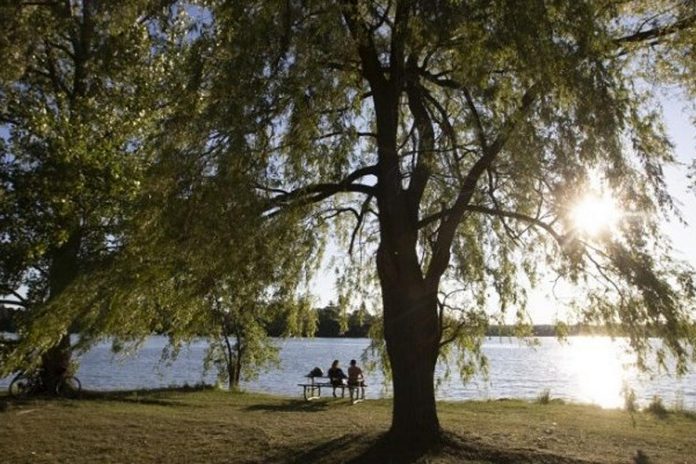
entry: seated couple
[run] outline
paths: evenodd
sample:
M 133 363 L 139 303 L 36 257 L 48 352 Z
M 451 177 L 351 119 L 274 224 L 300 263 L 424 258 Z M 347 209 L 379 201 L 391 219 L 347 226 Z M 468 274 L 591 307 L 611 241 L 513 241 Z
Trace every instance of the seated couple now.
M 350 387 L 365 387 L 364 379 L 362 370 L 357 366 L 357 362 L 354 359 L 350 361 L 350 365 L 347 377 L 339 366 L 339 360 L 334 360 L 327 374 L 333 387 L 333 396 L 336 397 L 336 388 L 344 385 L 344 379 L 347 379 L 347 385 Z

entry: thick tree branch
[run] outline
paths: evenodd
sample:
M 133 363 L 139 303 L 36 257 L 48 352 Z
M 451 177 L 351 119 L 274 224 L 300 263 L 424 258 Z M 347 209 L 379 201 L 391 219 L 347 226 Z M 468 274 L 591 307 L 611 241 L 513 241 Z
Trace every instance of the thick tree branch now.
M 388 22 L 389 18 L 389 13 L 391 9 L 392 5 L 392 1 L 390 0 L 384 8 L 383 12 L 381 14 L 377 11 L 374 13 L 378 15 L 378 20 L 374 24 L 369 27 L 370 32 L 376 31 L 380 28 L 386 23 Z
M 386 79 L 383 73 L 382 67 L 377 53 L 372 34 L 369 29 L 359 17 L 358 4 L 357 0 L 343 0 L 341 3 L 343 17 L 353 38 L 356 42 L 365 77 L 370 83 L 373 90 L 379 93 L 386 88 Z
M 369 195 L 365 200 L 362 205 L 359 215 L 357 217 L 357 223 L 352 233 L 348 253 L 349 251 L 349 255 L 352 255 L 356 238 L 359 231 L 363 223 L 366 213 L 371 210 L 369 208 L 370 203 L 373 198 L 373 195 Z
M 27 304 L 16 300 L 0 299 L 0 305 L 4 305 L 19 306 L 26 308 Z
M 455 90 L 462 91 L 466 88 L 461 83 L 453 79 L 446 78 L 442 78 L 439 76 L 447 73 L 443 73 L 433 74 L 422 68 L 419 71 L 422 76 L 427 80 L 441 87 L 449 88 Z
M 411 214 L 411 222 L 416 223 L 418 219 L 418 212 L 420 202 L 430 176 L 433 151 L 435 142 L 435 138 L 432 120 L 425 105 L 423 92 L 417 82 L 417 75 L 408 80 L 406 87 L 409 108 L 414 118 L 415 126 L 418 133 L 418 157 L 417 162 L 412 174 L 408 190 L 409 211 Z M 415 70 L 415 60 L 409 60 L 414 65 L 413 69 Z
M 341 131 L 336 131 L 320 135 L 311 139 L 313 141 L 318 141 L 339 136 L 349 134 L 344 130 L 339 130 Z M 357 131 L 353 133 L 359 137 L 366 137 L 377 138 L 377 134 L 372 132 Z
M 427 272 L 426 278 L 431 281 L 436 281 L 444 272 L 449 262 L 450 248 L 457 228 L 475 191 L 476 185 L 480 177 L 489 167 L 505 145 L 520 121 L 529 111 L 536 99 L 540 91 L 539 85 L 534 84 L 525 93 L 518 109 L 507 119 L 496 138 L 471 168 L 465 177 L 464 182 L 448 216 L 444 218 L 436 241 L 430 266 Z
M 445 326 L 443 325 L 442 329 L 442 333 L 444 333 L 445 328 L 449 328 L 453 332 L 449 337 L 445 339 L 441 339 L 439 343 L 440 348 L 441 348 L 455 341 L 460 335 L 463 329 L 469 325 L 469 321 L 465 320 L 460 320 L 454 327 L 450 326 Z
M 696 15 L 693 15 L 675 22 L 671 24 L 642 31 L 638 31 L 634 33 L 615 39 L 614 44 L 621 45 L 628 43 L 636 43 L 645 42 L 671 35 L 673 34 L 690 28 L 696 26 Z
M 411 15 L 411 2 L 407 0 L 397 1 L 393 30 L 391 37 L 390 56 L 390 79 L 396 88 L 401 88 L 401 83 L 405 76 L 405 49 L 406 35 L 408 32 L 409 19 Z
M 359 217 L 359 212 L 351 207 L 343 207 L 341 208 L 331 208 L 324 211 L 319 214 L 330 213 L 325 216 L 321 216 L 322 220 L 327 220 L 332 219 L 339 216 L 344 213 L 351 213 L 357 220 Z
M 21 302 L 25 304 L 28 303 L 27 299 L 17 292 L 13 290 L 11 292 L 14 297 L 15 297 Z
M 437 122 L 445 136 L 449 139 L 451 146 L 451 151 L 453 151 L 456 157 L 459 145 L 455 131 L 450 120 L 449 115 L 446 110 L 439 101 L 428 92 L 424 87 L 420 86 L 421 89 L 426 99 L 435 109 L 440 115 L 441 119 Z M 440 151 L 450 151 L 445 149 Z
M 378 135 L 379 171 L 378 175 L 379 180 L 377 188 L 381 190 L 381 194 L 377 196 L 380 204 L 390 203 L 401 194 L 399 162 L 398 154 L 394 149 L 396 142 L 399 97 L 402 90 L 401 79 L 396 79 L 393 75 L 389 80 L 385 75 L 373 34 L 360 16 L 358 0 L 342 0 L 341 4 L 343 16 L 352 37 L 357 46 L 357 50 L 362 64 L 362 75 L 369 84 L 375 108 Z
M 439 331 L 438 338 L 440 341 L 440 347 L 442 347 L 454 340 L 443 341 L 442 337 L 446 328 L 445 323 L 445 309 L 452 309 L 452 307 L 447 304 L 447 299 L 453 295 L 460 292 L 464 292 L 464 289 L 460 288 L 447 293 L 442 293 L 442 297 L 440 300 L 439 296 L 437 300 L 438 310 L 438 329 Z
M 489 144 L 480 114 L 476 106 L 473 98 L 470 92 L 466 86 L 454 79 L 442 79 L 437 76 L 430 73 L 421 68 L 420 72 L 427 80 L 439 86 L 460 91 L 464 96 L 474 121 L 476 135 L 480 146 L 485 153 L 488 149 Z
M 279 192 L 280 194 L 270 199 L 266 209 L 273 209 L 278 207 L 293 206 L 300 206 L 318 202 L 323 200 L 340 192 L 353 192 L 366 194 L 370 196 L 375 194 L 374 187 L 368 185 L 353 183 L 357 180 L 365 176 L 377 174 L 377 169 L 375 165 L 364 167 L 356 170 L 339 182 L 335 183 L 324 183 L 309 185 L 290 191 L 285 191 L 258 186 L 257 188 L 269 191 Z

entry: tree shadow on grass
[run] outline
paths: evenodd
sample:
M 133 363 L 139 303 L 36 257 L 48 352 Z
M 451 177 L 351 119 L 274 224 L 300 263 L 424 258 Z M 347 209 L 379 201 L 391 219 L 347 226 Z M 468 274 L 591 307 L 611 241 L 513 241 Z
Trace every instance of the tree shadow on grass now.
M 190 408 L 196 406 L 189 403 L 183 403 L 166 397 L 174 393 L 187 393 L 214 389 L 210 386 L 202 386 L 190 387 L 186 386 L 184 387 L 178 387 L 132 390 L 104 391 L 83 391 L 78 399 L 88 401 L 109 401 L 130 403 L 179 407 L 183 406 Z
M 184 393 L 208 390 L 213 390 L 212 386 L 198 386 L 192 387 L 187 386 L 183 387 L 175 387 L 151 389 L 104 391 L 92 391 L 84 390 L 80 392 L 76 398 L 69 399 L 45 394 L 37 394 L 22 398 L 17 398 L 9 396 L 9 394 L 0 395 L 0 412 L 7 410 L 14 406 L 32 404 L 38 401 L 62 401 L 64 405 L 70 405 L 77 401 L 109 401 L 178 407 L 176 406 L 197 407 L 188 403 L 184 404 L 178 401 L 172 400 L 166 397 L 174 393 Z
M 4 396 L 0 396 L 0 413 L 12 410 L 25 408 L 28 406 L 37 406 L 44 402 L 57 401 L 64 401 L 67 406 L 68 402 L 73 400 L 45 394 L 33 394 L 29 396 L 18 398 L 12 397 L 8 395 Z
M 248 411 L 258 411 L 281 412 L 319 412 L 328 410 L 329 406 L 327 401 L 307 401 L 298 399 L 296 400 L 287 400 L 286 402 L 278 404 L 257 404 L 249 406 L 245 409 Z
M 422 464 L 433 462 L 491 464 L 587 464 L 594 462 L 552 453 L 544 450 L 496 447 L 450 433 L 445 433 L 442 442 L 431 449 L 420 451 L 407 451 L 407 447 L 390 441 L 386 434 L 353 434 L 349 433 L 317 445 L 309 449 L 297 450 L 287 450 L 276 462 L 295 464 L 304 463 L 318 464 L 340 462 L 351 464 L 381 464 L 385 463 Z
M 10 398 L 9 401 L 16 403 L 20 403 L 35 400 L 46 400 L 63 401 L 67 405 L 72 404 L 76 401 L 105 401 L 154 405 L 178 407 L 183 406 L 190 408 L 196 406 L 189 403 L 185 403 L 170 399 L 169 396 L 173 393 L 187 393 L 199 391 L 212 390 L 214 387 L 206 386 L 202 386 L 190 387 L 186 386 L 184 387 L 173 387 L 150 389 L 120 390 L 110 391 L 94 391 L 84 390 L 79 393 L 77 397 L 71 399 L 53 396 L 39 395 L 21 399 Z
M 595 461 L 572 457 L 545 450 L 529 448 L 507 448 L 503 445 L 495 446 L 445 431 L 440 449 L 440 454 L 452 456 L 454 462 L 460 461 L 464 463 L 468 461 L 507 464 L 533 464 L 585 464 L 594 463 Z
M 289 464 L 297 464 L 312 463 L 316 464 L 342 462 L 345 463 L 386 463 L 391 462 L 384 459 L 384 454 L 379 452 L 379 448 L 376 445 L 380 438 L 376 435 L 358 434 L 350 433 L 319 444 L 308 449 L 296 450 L 286 450 L 283 457 L 276 461 Z
M 137 392 L 118 392 L 118 394 L 111 394 L 105 395 L 100 393 L 98 394 L 88 394 L 82 395 L 79 399 L 83 401 L 103 401 L 125 403 L 131 403 L 147 405 L 169 406 L 170 407 L 182 406 L 182 404 L 178 402 L 166 399 L 149 396 L 145 393 L 135 391 Z M 187 407 L 191 407 L 191 405 L 186 405 Z

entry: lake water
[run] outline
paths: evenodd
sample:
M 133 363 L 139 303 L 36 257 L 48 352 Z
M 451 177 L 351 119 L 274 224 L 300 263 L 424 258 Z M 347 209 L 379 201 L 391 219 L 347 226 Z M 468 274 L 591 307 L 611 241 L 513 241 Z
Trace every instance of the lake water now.
M 659 395 L 667 406 L 679 406 L 696 411 L 696 372 L 679 379 L 662 374 L 651 377 L 639 374 L 629 365 L 633 358 L 622 350 L 622 342 L 602 337 L 572 337 L 562 344 L 553 338 L 540 338 L 538 346 L 532 347 L 515 339 L 492 338 L 485 341 L 483 349 L 489 360 L 490 367 L 488 380 L 478 377 L 463 385 L 456 372 L 439 383 L 437 398 L 445 400 L 515 398 L 534 399 L 547 388 L 551 397 L 609 407 L 621 407 L 624 402 L 622 392 L 626 384 L 635 391 L 641 404 L 646 404 L 655 395 Z M 110 342 L 98 344 L 80 357 L 80 367 L 77 374 L 86 390 L 106 390 L 155 388 L 215 382 L 215 373 L 203 373 L 202 362 L 207 342 L 200 340 L 183 349 L 174 362 L 161 362 L 162 351 L 167 345 L 166 337 L 152 336 L 135 355 L 128 357 L 112 355 Z M 301 392 L 296 384 L 305 381 L 303 376 L 317 365 L 326 372 L 332 359 L 339 359 L 345 369 L 350 359 L 359 359 L 370 341 L 366 339 L 280 339 L 275 341 L 280 348 L 281 366 L 267 370 L 252 382 L 243 382 L 242 389 L 298 397 Z M 382 397 L 391 395 L 380 372 L 368 372 L 368 397 Z M 0 388 L 7 388 L 10 378 L 0 379 Z M 441 366 L 437 372 L 441 377 L 444 371 Z

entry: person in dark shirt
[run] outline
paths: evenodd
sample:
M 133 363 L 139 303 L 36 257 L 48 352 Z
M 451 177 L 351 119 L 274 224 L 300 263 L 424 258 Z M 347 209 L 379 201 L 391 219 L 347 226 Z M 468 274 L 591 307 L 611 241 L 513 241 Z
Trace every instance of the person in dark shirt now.
M 329 377 L 331 385 L 333 386 L 333 396 L 336 397 L 336 388 L 343 385 L 343 382 L 347 377 L 339 366 L 339 360 L 334 360 L 331 366 L 328 370 L 327 375 Z

